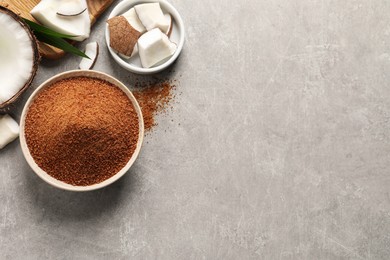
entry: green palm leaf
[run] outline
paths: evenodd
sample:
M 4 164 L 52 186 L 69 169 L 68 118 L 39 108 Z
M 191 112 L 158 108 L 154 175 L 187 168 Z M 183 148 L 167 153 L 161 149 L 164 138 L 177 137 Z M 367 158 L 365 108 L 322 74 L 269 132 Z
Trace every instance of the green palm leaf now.
M 30 28 L 31 29 L 38 40 L 45 43 L 58 48 L 66 52 L 74 54 L 83 57 L 90 59 L 89 58 L 85 53 L 81 51 L 65 40 L 66 39 L 71 39 L 77 36 L 75 36 L 59 33 L 51 29 L 36 23 L 27 19 L 23 19 Z
M 37 32 L 55 37 L 59 38 L 70 39 L 77 36 L 75 36 L 59 33 L 51 29 L 34 22 L 24 18 L 24 20 L 30 28 L 32 30 L 35 32 Z

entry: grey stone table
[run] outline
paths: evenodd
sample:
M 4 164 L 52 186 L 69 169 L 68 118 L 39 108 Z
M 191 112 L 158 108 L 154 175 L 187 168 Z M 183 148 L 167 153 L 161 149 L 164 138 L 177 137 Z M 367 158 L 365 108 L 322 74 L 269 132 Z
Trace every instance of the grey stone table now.
M 24 160 L 18 141 L 0 151 L 0 259 L 317 259 L 390 259 L 390 1 L 349 0 L 345 1 L 315 0 L 171 1 L 183 16 L 187 32 L 185 48 L 171 71 L 157 75 L 178 80 L 177 95 L 172 111 L 158 118 L 159 126 L 148 136 L 136 164 L 120 181 L 105 189 L 87 193 L 70 193 L 53 188 L 34 175 Z M 103 28 L 107 12 L 94 28 L 91 39 L 100 42 L 101 55 L 95 68 L 113 75 L 132 88 L 137 76 L 125 71 L 112 61 L 105 46 Z M 46 79 L 60 72 L 77 68 L 79 58 L 68 56 L 61 61 L 43 62 L 33 86 L 12 111 L 14 117 L 19 119 L 22 107 L 31 92 Z

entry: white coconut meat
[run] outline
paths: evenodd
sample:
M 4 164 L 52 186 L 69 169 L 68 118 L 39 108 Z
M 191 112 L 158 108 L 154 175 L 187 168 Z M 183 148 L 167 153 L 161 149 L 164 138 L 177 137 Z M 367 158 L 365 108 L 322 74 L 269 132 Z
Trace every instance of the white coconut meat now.
M 123 54 L 119 53 L 117 54 L 124 59 L 129 59 L 133 57 L 138 54 L 138 47 L 136 43 L 133 48 L 133 50 L 130 56 L 127 56 Z
M 173 25 L 173 20 L 171 15 L 169 14 L 164 14 L 164 16 L 166 20 L 169 25 L 168 29 L 166 30 L 168 31 L 163 32 L 169 37 L 172 31 Z
M 19 126 L 17 122 L 11 117 L 9 115 L 5 115 L 1 116 L 0 114 L 0 149 L 4 148 L 5 146 L 15 140 L 19 135 Z
M 6 105 L 5 103 L 11 100 L 30 84 L 36 72 L 38 59 L 38 51 L 36 42 L 27 26 L 13 13 L 7 9 L 3 8 L 0 8 L 0 76 L 1 80 L 0 87 L 0 108 L 2 108 Z
M 91 24 L 88 9 L 78 15 L 69 16 L 59 15 L 57 14 L 59 10 L 64 4 L 64 0 L 43 0 L 30 11 L 31 15 L 37 20 L 44 25 L 60 33 L 76 36 L 77 37 L 71 38 L 77 41 L 82 41 L 89 37 Z M 82 0 L 83 3 L 82 8 L 87 6 L 86 0 Z M 64 10 L 67 11 L 73 11 L 71 10 Z M 62 7 L 66 9 L 68 8 Z
M 169 28 L 169 21 L 165 18 L 159 3 L 149 3 L 145 4 L 141 4 L 137 5 L 134 7 L 139 19 L 147 30 L 149 31 L 155 29 L 153 28 L 158 28 L 163 32 L 167 32 Z
M 150 31 L 149 31 L 141 36 L 138 41 L 138 48 L 139 54 L 141 61 L 142 66 L 145 68 L 149 68 L 157 65 L 173 55 L 177 48 L 176 44 L 170 41 L 167 35 L 161 32 L 161 29 L 156 28 Z
M 88 70 L 92 69 L 96 62 L 99 52 L 99 46 L 97 42 L 92 42 L 87 44 L 85 50 L 85 54 L 90 58 L 82 58 L 81 63 L 80 61 L 79 68 L 82 70 Z
M 63 0 L 57 11 L 57 15 L 64 16 L 76 16 L 81 14 L 87 10 L 87 4 L 85 0 Z
M 138 17 L 137 13 L 136 13 L 134 8 L 131 8 L 130 10 L 123 14 L 123 15 L 132 26 L 136 29 L 142 33 L 146 32 L 146 29 L 141 22 Z M 164 14 L 164 19 L 165 17 L 166 22 L 169 26 L 167 30 L 167 31 L 163 32 L 169 37 L 172 31 L 173 24 L 173 20 L 171 15 L 169 14 Z M 124 59 L 129 59 L 133 57 L 138 54 L 138 44 L 136 44 L 133 49 L 132 55 L 128 56 L 124 55 L 120 53 L 117 54 Z
M 142 23 L 139 19 L 137 14 L 134 8 L 132 8 L 125 13 L 121 15 L 126 18 L 126 19 L 132 27 L 141 33 L 142 33 L 146 32 L 146 28 L 144 27 Z

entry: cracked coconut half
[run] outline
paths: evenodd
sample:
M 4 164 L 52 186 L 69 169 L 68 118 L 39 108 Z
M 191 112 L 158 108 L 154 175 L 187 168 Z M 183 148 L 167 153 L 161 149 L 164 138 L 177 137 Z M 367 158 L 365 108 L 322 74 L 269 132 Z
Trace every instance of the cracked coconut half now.
M 35 76 L 38 67 L 39 59 L 39 54 L 36 40 L 30 29 L 20 17 L 8 9 L 0 6 L 0 76 L 1 80 L 0 85 L 0 109 L 3 109 L 15 101 L 22 93 L 26 89 L 30 86 L 32 81 Z

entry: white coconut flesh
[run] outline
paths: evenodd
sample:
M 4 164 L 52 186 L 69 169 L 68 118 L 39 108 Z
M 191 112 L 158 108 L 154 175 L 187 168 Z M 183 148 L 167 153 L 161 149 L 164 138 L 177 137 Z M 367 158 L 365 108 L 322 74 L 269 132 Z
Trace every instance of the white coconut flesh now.
M 17 122 L 11 117 L 8 115 L 1 116 L 0 114 L 0 149 L 1 149 L 14 140 L 19 136 L 19 126 Z
M 141 36 L 138 41 L 138 49 L 141 63 L 144 68 L 149 68 L 157 65 L 164 61 L 174 54 L 177 48 L 176 44 L 170 41 L 167 35 L 161 32 L 161 30 L 157 28 L 149 31 Z
M 59 7 L 58 6 L 57 15 L 66 16 L 76 16 L 81 14 L 87 10 L 87 4 L 85 0 L 63 0 Z
M 37 20 L 44 25 L 60 33 L 77 36 L 71 39 L 78 41 L 82 41 L 89 37 L 91 24 L 88 9 L 80 14 L 72 16 L 66 16 L 58 15 L 58 10 L 60 6 L 64 4 L 63 0 L 43 0 L 30 11 L 31 15 Z M 81 0 L 85 2 L 83 6 L 87 7 L 86 0 Z M 66 10 L 69 6 L 65 8 Z
M 99 46 L 97 42 L 92 42 L 87 44 L 85 50 L 85 54 L 90 58 L 82 58 L 82 59 L 79 65 L 79 68 L 83 70 L 88 70 L 92 69 L 95 64 L 96 61 L 99 53 Z
M 168 20 L 165 18 L 159 3 L 148 3 L 146 4 L 141 4 L 137 5 L 134 7 L 139 19 L 146 29 L 149 31 L 155 28 L 159 28 L 162 32 L 167 32 L 169 28 Z
M 164 16 L 169 26 L 167 30 L 168 31 L 163 32 L 167 35 L 170 36 L 172 29 L 173 24 L 172 17 L 170 14 L 164 14 Z
M 146 28 L 144 27 L 142 23 L 139 19 L 137 14 L 134 8 L 132 8 L 128 11 L 126 12 L 121 16 L 125 17 L 128 22 L 133 28 L 141 33 L 142 33 L 146 32 Z
M 30 36 L 30 32 L 18 21 L 8 13 L 1 10 L 0 8 L 0 76 L 1 80 L 0 87 L 0 106 L 13 97 L 28 83 L 33 75 L 35 75 L 35 68 L 36 57 L 35 53 L 36 47 L 35 43 Z
M 128 22 L 132 27 L 138 31 L 143 34 L 147 31 L 145 27 L 142 23 L 134 7 L 122 14 L 123 18 L 124 16 Z M 173 24 L 173 20 L 171 15 L 167 13 L 168 14 L 163 14 L 165 21 L 168 26 L 165 32 L 164 33 L 169 37 L 172 31 Z M 137 55 L 138 53 L 138 44 L 137 44 L 133 47 L 133 51 L 131 55 L 127 56 L 121 53 L 117 54 L 124 59 L 129 59 Z M 157 4 L 153 4 L 153 8 L 147 8 L 142 10 L 152 12 L 151 16 L 154 16 L 154 12 L 156 11 L 155 7 L 159 6 L 158 2 Z M 160 12 L 157 11 L 159 17 L 160 13 Z M 162 11 L 160 7 L 161 12 L 162 14 Z
M 135 44 L 133 48 L 132 54 L 129 56 L 123 55 L 125 54 L 118 53 L 118 55 L 124 59 L 129 59 L 133 57 L 138 54 L 138 44 Z

